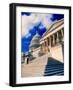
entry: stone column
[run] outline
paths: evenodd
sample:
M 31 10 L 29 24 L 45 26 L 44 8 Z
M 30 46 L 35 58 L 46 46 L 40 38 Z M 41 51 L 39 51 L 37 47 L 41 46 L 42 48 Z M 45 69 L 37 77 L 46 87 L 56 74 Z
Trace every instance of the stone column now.
M 45 48 L 44 46 L 45 50 L 45 54 L 47 50 L 46 51 L 47 43 L 46 38 L 45 40 Z
M 61 33 L 63 39 L 64 34 L 63 36 L 63 30 L 61 28 Z
M 55 35 L 53 35 L 53 45 L 55 45 Z
M 46 54 L 48 51 L 48 39 L 46 37 Z
M 50 46 L 49 48 L 50 44 L 50 38 L 48 36 L 47 41 L 47 51 L 49 54 L 50 50 Z
M 43 48 L 43 52 L 45 52 L 45 41 L 44 39 Z
M 59 33 L 57 31 L 57 44 L 59 41 Z
M 47 44 L 47 42 L 45 38 L 45 47 Z
M 49 38 L 47 38 L 47 46 L 49 46 L 49 43 L 48 45 L 49 41 Z
M 48 41 L 46 37 L 45 43 L 46 41 L 46 46 L 48 46 Z
M 63 28 L 61 31 L 62 39 L 63 43 L 64 41 L 64 37 Z
M 49 47 L 51 47 L 51 37 L 49 37 Z

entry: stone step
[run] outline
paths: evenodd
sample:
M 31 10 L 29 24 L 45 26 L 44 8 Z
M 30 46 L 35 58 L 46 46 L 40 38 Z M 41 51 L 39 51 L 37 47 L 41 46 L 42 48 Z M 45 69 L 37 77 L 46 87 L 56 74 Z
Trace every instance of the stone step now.
M 60 76 L 64 75 L 64 72 L 62 72 L 60 73 L 54 75 Z
M 55 69 L 64 68 L 64 66 L 59 66 L 61 67 L 57 66 L 56 67 L 54 66 L 49 66 L 51 67 L 48 66 L 44 68 L 46 69 L 45 70 Z
M 64 64 L 59 62 L 55 60 L 55 61 L 50 58 L 48 60 L 48 56 L 46 53 L 46 55 L 39 57 L 28 64 L 22 64 L 21 73 L 22 73 L 21 76 L 24 77 L 35 77 L 38 76 L 36 77 L 41 76 L 46 76 L 59 75 L 64 75 Z
M 33 66 L 31 67 L 37 66 L 41 66 L 41 65 L 45 66 L 47 63 L 48 57 L 46 55 L 45 58 L 40 57 L 40 59 L 38 58 L 34 60 L 28 64 L 24 64 L 24 66 Z
M 25 76 L 23 77 L 34 76 L 43 76 L 43 73 L 45 69 L 45 66 L 43 65 L 39 66 L 41 65 L 36 65 L 38 66 L 23 66 L 22 69 L 22 77 Z
M 64 64 L 56 64 L 50 65 L 52 64 L 47 64 L 46 67 L 52 67 L 50 66 L 55 67 L 64 67 Z
M 56 71 L 60 70 L 58 71 L 63 70 L 65 69 L 63 68 L 56 68 L 54 69 L 49 69 L 45 70 L 44 74 L 45 73 L 49 72 L 47 73 L 51 72 Z
M 49 72 L 44 74 L 44 76 L 49 76 L 56 75 L 60 73 L 62 73 L 63 75 L 64 71 L 65 70 L 61 70 L 59 71 L 55 71 Z

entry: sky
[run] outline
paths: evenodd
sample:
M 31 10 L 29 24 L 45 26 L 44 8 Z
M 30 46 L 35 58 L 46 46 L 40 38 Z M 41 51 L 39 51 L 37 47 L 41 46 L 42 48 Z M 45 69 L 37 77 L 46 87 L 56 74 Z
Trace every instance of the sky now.
M 22 34 L 21 43 L 21 51 L 26 54 L 26 52 L 27 54 L 29 50 L 29 46 L 33 37 L 36 35 L 36 30 L 40 36 L 40 38 L 41 38 L 43 34 L 47 31 L 50 25 L 59 20 L 65 17 L 64 16 L 63 14 L 49 14 L 39 13 L 35 13 L 23 12 L 21 13 L 22 21 L 22 27 L 21 25 L 22 29 L 21 34 Z

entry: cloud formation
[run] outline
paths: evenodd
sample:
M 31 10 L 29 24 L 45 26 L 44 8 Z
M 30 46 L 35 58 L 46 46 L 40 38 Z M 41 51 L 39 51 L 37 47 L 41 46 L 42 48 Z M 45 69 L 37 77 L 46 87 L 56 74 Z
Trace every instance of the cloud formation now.
M 45 27 L 46 28 L 50 27 L 48 26 L 53 23 L 51 19 L 53 16 L 52 14 L 42 14 L 32 13 L 34 14 L 30 14 L 29 16 L 24 14 L 23 16 L 22 14 L 22 36 L 26 36 L 26 38 L 29 34 L 29 31 L 37 24 L 41 22 L 42 23 L 42 27 L 41 25 L 40 28 Z
M 63 17 L 64 19 L 64 15 L 62 14 L 46 14 L 34 13 L 30 13 L 26 12 L 28 13 L 23 12 L 22 14 L 21 12 L 22 18 L 22 25 L 21 23 L 22 27 L 22 31 L 21 34 L 22 32 L 21 45 L 21 51 L 25 53 L 28 53 L 29 51 L 29 46 L 31 42 L 32 39 L 36 33 L 36 30 L 40 36 L 41 39 L 41 37 L 44 33 L 44 31 L 45 33 L 47 29 L 48 31 L 49 26 L 58 20 L 62 19 Z

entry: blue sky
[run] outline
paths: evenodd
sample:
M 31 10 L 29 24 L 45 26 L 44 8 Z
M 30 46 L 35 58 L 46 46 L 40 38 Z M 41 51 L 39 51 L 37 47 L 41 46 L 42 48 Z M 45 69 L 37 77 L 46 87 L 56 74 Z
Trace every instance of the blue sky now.
M 22 19 L 22 32 L 21 45 L 21 51 L 25 53 L 27 53 L 29 50 L 29 46 L 31 42 L 32 39 L 36 33 L 36 30 L 40 36 L 40 39 L 44 33 L 45 32 L 47 31 L 48 27 L 56 21 L 60 20 L 60 19 L 64 18 L 64 15 L 62 14 L 45 14 L 33 13 L 23 12 L 21 13 Z

